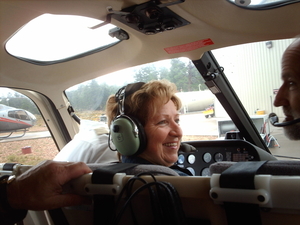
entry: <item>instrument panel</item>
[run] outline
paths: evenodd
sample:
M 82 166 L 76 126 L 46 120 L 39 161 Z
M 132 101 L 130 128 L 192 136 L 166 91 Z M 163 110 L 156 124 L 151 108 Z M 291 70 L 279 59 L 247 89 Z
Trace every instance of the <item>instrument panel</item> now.
M 209 166 L 215 162 L 226 161 L 238 162 L 241 161 L 259 161 L 261 160 L 259 152 L 264 150 L 260 149 L 252 144 L 246 141 L 242 140 L 215 140 L 213 141 L 197 141 L 183 142 L 186 144 L 193 146 L 193 150 L 189 151 L 184 151 L 180 150 L 178 153 L 178 159 L 176 164 L 181 167 L 187 169 L 191 171 L 193 175 L 198 176 L 210 176 Z

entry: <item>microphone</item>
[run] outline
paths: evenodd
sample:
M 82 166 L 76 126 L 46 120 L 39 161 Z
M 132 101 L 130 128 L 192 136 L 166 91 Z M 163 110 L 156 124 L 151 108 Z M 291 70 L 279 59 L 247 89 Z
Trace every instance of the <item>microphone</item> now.
M 300 118 L 290 121 L 279 123 L 278 122 L 278 116 L 274 113 L 270 113 L 269 116 L 270 122 L 273 126 L 278 127 L 282 127 L 292 125 L 300 122 Z

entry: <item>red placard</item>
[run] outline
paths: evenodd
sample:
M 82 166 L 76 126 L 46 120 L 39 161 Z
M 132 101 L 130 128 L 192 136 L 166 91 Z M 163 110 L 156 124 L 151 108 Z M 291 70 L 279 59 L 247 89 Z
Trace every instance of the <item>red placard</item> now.
M 199 40 L 197 41 L 185 44 L 171 47 L 164 48 L 165 51 L 169 54 L 173 54 L 178 53 L 191 51 L 199 48 L 214 44 L 212 40 L 209 38 L 207 39 Z

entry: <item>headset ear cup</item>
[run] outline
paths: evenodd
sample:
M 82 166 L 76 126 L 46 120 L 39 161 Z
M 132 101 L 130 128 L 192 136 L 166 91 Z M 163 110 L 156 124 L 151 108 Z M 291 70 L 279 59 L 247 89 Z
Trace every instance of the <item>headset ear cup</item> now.
M 147 138 L 144 128 L 137 118 L 133 117 L 129 117 L 132 119 L 136 126 L 137 127 L 139 136 L 140 144 L 139 148 L 135 155 L 138 155 L 144 151 L 147 146 Z
M 116 117 L 112 123 L 110 129 L 111 134 L 110 134 L 112 142 L 116 147 L 117 151 L 121 154 L 126 156 L 137 155 L 141 153 L 142 151 L 146 146 L 146 136 L 143 128 L 139 121 L 126 115 L 121 115 L 117 117 Z

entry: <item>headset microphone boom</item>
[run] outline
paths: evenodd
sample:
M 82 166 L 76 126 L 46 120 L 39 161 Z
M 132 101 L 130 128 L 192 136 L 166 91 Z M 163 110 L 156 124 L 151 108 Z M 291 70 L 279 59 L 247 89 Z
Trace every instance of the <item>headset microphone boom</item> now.
M 278 127 L 283 127 L 295 124 L 300 122 L 300 118 L 290 121 L 288 121 L 280 123 L 278 121 L 278 116 L 274 113 L 270 113 L 269 116 L 270 122 L 273 126 Z

